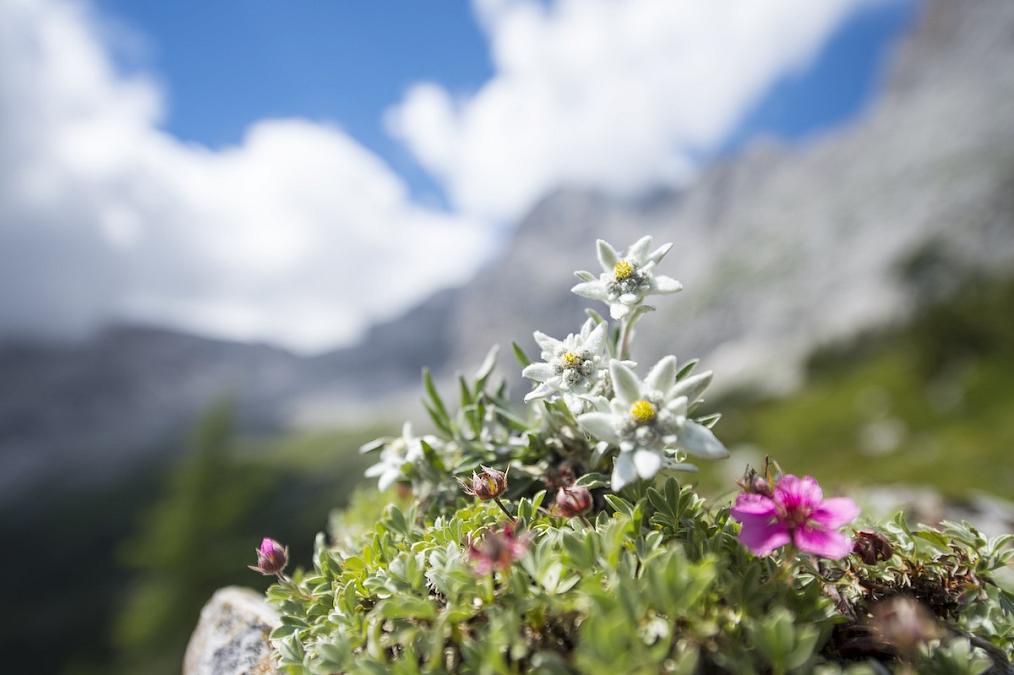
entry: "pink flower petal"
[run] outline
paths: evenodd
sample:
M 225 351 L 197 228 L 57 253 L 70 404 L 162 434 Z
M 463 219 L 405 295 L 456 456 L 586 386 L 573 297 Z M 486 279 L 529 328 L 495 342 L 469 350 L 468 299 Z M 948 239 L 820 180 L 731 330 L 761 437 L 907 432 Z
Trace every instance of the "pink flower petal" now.
M 818 508 L 812 512 L 811 518 L 826 529 L 837 529 L 851 522 L 859 515 L 860 509 L 852 499 L 845 497 L 825 499 Z
M 790 474 L 786 474 L 779 479 L 775 489 L 775 500 L 780 503 L 789 511 L 800 509 L 813 509 L 819 506 L 823 497 L 822 491 L 816 480 L 810 476 L 800 478 Z
M 776 516 L 777 512 L 776 504 L 772 499 L 760 494 L 741 493 L 737 497 L 736 503 L 731 510 L 732 517 L 741 522 L 745 522 L 749 519 L 762 519 L 767 522 Z
M 756 516 L 752 516 L 743 522 L 741 531 L 738 539 L 753 553 L 758 556 L 765 556 L 775 549 L 790 542 L 790 536 L 788 530 L 784 524 L 779 522 L 765 522 Z
M 851 540 L 846 536 L 834 531 L 812 526 L 804 526 L 797 529 L 794 534 L 794 542 L 799 550 L 822 557 L 835 560 L 843 558 L 851 552 L 853 546 Z

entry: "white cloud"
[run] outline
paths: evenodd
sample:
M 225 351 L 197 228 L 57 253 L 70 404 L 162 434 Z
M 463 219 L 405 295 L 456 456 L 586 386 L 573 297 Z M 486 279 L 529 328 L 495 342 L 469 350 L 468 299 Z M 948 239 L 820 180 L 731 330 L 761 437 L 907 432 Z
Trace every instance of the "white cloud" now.
M 463 281 L 475 270 L 485 253 L 487 229 L 463 217 L 444 214 L 413 204 L 402 181 L 385 164 L 334 126 L 297 120 L 264 121 L 251 127 L 239 146 L 217 151 L 182 143 L 157 128 L 163 108 L 159 89 L 148 79 L 125 77 L 114 70 L 95 19 L 81 5 L 59 0 L 5 0 L 0 3 L 0 332 L 80 335 L 112 318 L 147 320 L 225 337 L 275 340 L 305 350 L 350 340 L 370 321 L 396 312 L 442 285 Z
M 496 75 L 472 95 L 457 97 L 435 84 L 418 83 L 388 115 L 388 123 L 450 195 L 456 215 L 414 204 L 403 182 L 387 165 L 335 126 L 301 120 L 261 121 L 237 146 L 217 151 L 181 142 L 159 128 L 164 109 L 160 88 L 149 78 L 124 76 L 111 65 L 108 40 L 123 39 L 71 0 L 0 0 L 0 334 L 80 335 L 113 318 L 145 320 L 228 337 L 272 340 L 305 350 L 351 340 L 371 321 L 394 314 L 438 287 L 467 280 L 486 256 L 497 224 L 517 219 L 539 198 L 560 185 L 580 184 L 622 195 L 689 179 L 695 153 L 718 145 L 774 79 L 805 65 L 837 23 L 862 0 L 477 0 L 476 8 L 490 40 Z
M 855 7 L 873 0 L 597 0 L 478 0 L 475 5 L 490 40 L 496 75 L 475 93 L 458 98 L 438 85 L 425 83 L 411 87 L 402 103 L 388 112 L 389 129 L 406 142 L 421 163 L 442 180 L 454 204 L 464 212 L 495 221 L 519 218 L 538 199 L 559 185 L 580 184 L 627 196 L 653 186 L 679 184 L 693 173 L 695 153 L 715 147 L 728 135 L 751 105 L 781 76 L 805 66 L 838 23 Z

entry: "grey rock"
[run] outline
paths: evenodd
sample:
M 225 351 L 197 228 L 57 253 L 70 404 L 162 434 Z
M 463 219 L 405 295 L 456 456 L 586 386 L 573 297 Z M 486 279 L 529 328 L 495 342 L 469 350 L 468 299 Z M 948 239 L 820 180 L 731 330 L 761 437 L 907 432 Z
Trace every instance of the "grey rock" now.
M 226 587 L 217 591 L 201 611 L 200 619 L 187 647 L 182 670 L 183 675 L 265 675 L 279 672 L 273 661 L 273 651 L 268 638 L 271 630 L 281 623 L 278 614 L 264 600 L 262 595 L 250 589 L 238 587 Z

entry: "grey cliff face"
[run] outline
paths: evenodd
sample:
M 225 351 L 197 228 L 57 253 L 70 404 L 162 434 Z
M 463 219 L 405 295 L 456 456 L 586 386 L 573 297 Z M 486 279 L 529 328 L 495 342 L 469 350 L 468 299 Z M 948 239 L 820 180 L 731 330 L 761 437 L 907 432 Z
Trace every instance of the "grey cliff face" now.
M 860 120 L 801 147 L 780 146 L 770 141 L 759 142 L 739 157 L 709 169 L 686 192 L 658 195 L 647 205 L 620 204 L 580 191 L 562 192 L 544 201 L 521 225 L 509 250 L 462 292 L 452 364 L 476 363 L 490 342 L 512 338 L 530 349 L 532 328 L 560 336 L 578 328 L 584 303 L 567 292 L 572 282 L 560 270 L 594 268 L 594 237 L 625 246 L 644 233 L 677 244 L 659 269 L 683 281 L 686 291 L 655 303 L 659 311 L 644 320 L 655 324 L 633 358 L 649 364 L 668 352 L 684 358 L 701 357 L 715 372 L 718 387 L 757 383 L 761 369 L 784 388 L 797 384 L 801 360 L 816 346 L 904 316 L 918 301 L 899 277 L 898 268 L 928 244 L 940 248 L 957 267 L 1001 270 L 1014 260 L 1014 38 L 1014 4 L 1000 0 L 972 3 L 944 0 L 927 4 L 911 33 L 898 47 L 881 94 Z

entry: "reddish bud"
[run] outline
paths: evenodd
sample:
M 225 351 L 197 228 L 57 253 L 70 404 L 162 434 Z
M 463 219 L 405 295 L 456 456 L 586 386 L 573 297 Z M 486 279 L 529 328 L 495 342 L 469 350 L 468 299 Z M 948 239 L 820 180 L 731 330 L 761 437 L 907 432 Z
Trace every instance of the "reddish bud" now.
M 773 486 L 771 481 L 758 473 L 753 468 L 748 468 L 745 473 L 743 478 L 737 483 L 744 492 L 750 494 L 759 494 L 767 497 L 771 497 L 774 491 Z
M 459 483 L 465 492 L 482 500 L 489 500 L 500 496 L 507 488 L 507 473 L 489 467 L 481 466 L 482 471 L 478 473 L 474 472 L 470 481 L 464 481 L 459 479 Z
M 568 518 L 580 515 L 586 512 L 592 508 L 593 502 L 592 496 L 590 492 L 587 488 L 580 486 L 566 486 L 560 488 L 556 494 L 554 508 L 554 512 L 559 515 Z
M 894 553 L 892 544 L 882 534 L 872 531 L 858 531 L 855 536 L 853 550 L 853 554 L 860 558 L 866 565 L 872 565 L 880 561 L 891 559 Z
M 257 564 L 248 566 L 252 570 L 256 571 L 267 576 L 271 576 L 280 575 L 286 566 L 288 561 L 288 548 L 283 546 L 278 542 L 270 538 L 266 537 L 262 541 L 260 547 L 256 549 L 257 557 Z

